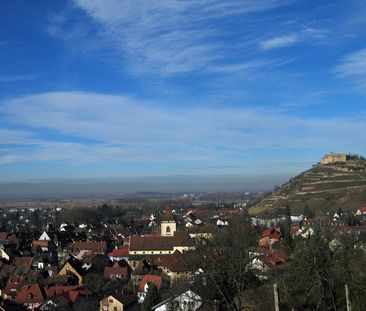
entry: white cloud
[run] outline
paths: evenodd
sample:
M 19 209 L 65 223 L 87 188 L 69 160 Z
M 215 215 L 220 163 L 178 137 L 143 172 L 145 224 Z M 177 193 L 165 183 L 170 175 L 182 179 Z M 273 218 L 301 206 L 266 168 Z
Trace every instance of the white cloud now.
M 343 57 L 338 65 L 335 67 L 334 72 L 338 78 L 347 78 L 352 88 L 353 88 L 359 92 L 364 93 L 366 92 L 366 48 L 365 48 L 349 54 Z
M 336 66 L 335 72 L 340 76 L 344 77 L 355 76 L 364 76 L 366 79 L 366 48 L 365 48 L 352 53 L 347 55 L 341 60 L 340 64 Z
M 72 162 L 89 162 L 108 161 L 127 162 L 131 161 L 155 163 L 173 161 L 219 163 L 231 159 L 234 164 L 246 153 L 260 148 L 265 152 L 272 149 L 285 149 L 298 148 L 328 150 L 358 150 L 364 141 L 362 137 L 356 137 L 352 134 L 366 132 L 365 114 L 359 114 L 353 118 L 296 118 L 278 112 L 258 110 L 245 107 L 237 108 L 208 107 L 204 108 L 187 107 L 183 108 L 167 108 L 156 102 L 145 102 L 119 95 L 115 96 L 91 93 L 74 92 L 42 93 L 1 102 L 0 114 L 6 123 L 18 128 L 27 128 L 27 130 L 12 130 L 3 127 L 0 131 L 0 163 L 11 162 L 56 160 L 64 160 Z M 62 134 L 62 141 L 57 137 Z
M 314 28 L 305 26 L 300 29 L 290 34 L 286 35 L 276 36 L 266 40 L 260 41 L 260 46 L 262 50 L 269 50 L 289 47 L 301 42 L 307 41 L 311 43 L 315 43 L 315 42 L 319 43 L 324 41 L 330 32 L 326 29 L 318 28 Z
M 288 35 L 275 37 L 261 42 L 260 44 L 262 49 L 267 50 L 281 48 L 287 47 L 295 44 L 295 43 L 299 41 L 299 39 L 298 35 L 294 34 L 290 35 Z
M 287 1 L 267 0 L 231 0 L 227 1 L 211 0 L 196 1 L 165 0 L 156 1 L 138 0 L 73 0 L 74 6 L 87 14 L 99 27 L 98 32 L 87 29 L 83 30 L 79 22 L 74 22 L 74 28 L 71 27 L 66 14 L 53 17 L 48 31 L 51 35 L 68 40 L 76 40 L 84 37 L 88 38 L 82 46 L 91 46 L 92 51 L 96 49 L 95 37 L 101 38 L 103 45 L 107 44 L 109 50 L 114 50 L 119 55 L 112 55 L 125 65 L 129 64 L 131 72 L 138 73 L 155 73 L 165 75 L 172 75 L 205 70 L 223 60 L 229 61 L 231 57 L 227 53 L 227 42 L 224 38 L 232 35 L 232 31 L 226 31 L 212 22 L 232 15 L 249 14 L 269 10 L 287 4 Z M 235 44 L 231 43 L 231 50 L 235 50 Z

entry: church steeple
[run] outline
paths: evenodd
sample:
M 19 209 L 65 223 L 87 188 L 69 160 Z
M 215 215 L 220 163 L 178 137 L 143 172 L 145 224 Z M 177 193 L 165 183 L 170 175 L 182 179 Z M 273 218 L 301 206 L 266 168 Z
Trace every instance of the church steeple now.
M 161 236 L 174 236 L 174 232 L 176 231 L 176 222 L 170 206 L 168 206 L 165 211 L 161 224 Z

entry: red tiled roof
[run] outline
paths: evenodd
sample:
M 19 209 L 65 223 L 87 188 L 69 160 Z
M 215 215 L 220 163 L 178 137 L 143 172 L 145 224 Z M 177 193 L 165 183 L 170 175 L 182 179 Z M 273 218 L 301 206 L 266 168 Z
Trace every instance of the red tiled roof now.
M 77 288 L 79 286 L 75 286 L 76 285 L 72 286 L 51 286 L 47 288 L 45 288 L 45 290 L 47 298 L 48 298 L 69 292 L 70 291 Z
M 42 289 L 38 284 L 33 284 L 29 285 L 24 285 L 21 289 L 16 296 L 15 301 L 18 303 L 40 303 L 44 301 L 45 299 L 45 294 Z
M 15 257 L 13 261 L 13 264 L 18 267 L 21 266 L 30 266 L 32 263 L 33 258 L 31 257 Z
M 175 221 L 175 220 L 174 216 L 170 207 L 169 206 L 166 210 L 162 220 L 165 221 L 171 221 L 169 222 Z
M 118 264 L 111 267 L 105 267 L 104 272 L 104 277 L 107 278 L 119 278 L 124 279 L 129 277 L 129 271 L 127 266 L 123 267 L 119 267 Z
M 33 246 L 46 247 L 50 246 L 49 245 L 49 241 L 39 240 L 34 241 L 32 242 Z
M 274 268 L 278 270 L 282 270 L 289 266 L 288 257 L 283 251 L 279 250 L 275 251 L 273 251 L 273 253 L 264 258 L 263 262 L 270 267 Z
M 10 276 L 10 277 L 7 282 L 5 287 L 4 292 L 7 295 L 12 295 L 16 294 L 23 285 L 25 278 L 25 276 L 13 275 L 15 276 Z
M 130 241 L 130 251 L 139 250 L 144 250 L 148 251 L 153 250 L 173 250 L 174 246 L 186 246 L 188 247 L 193 246 L 193 242 L 188 233 L 183 231 L 176 231 L 172 237 L 163 237 L 159 236 L 155 237 L 145 236 L 131 236 Z
M 128 257 L 129 255 L 129 247 L 127 246 L 124 247 L 115 249 L 113 249 L 111 253 L 108 254 L 109 257 Z
M 69 292 L 69 297 L 72 302 L 75 302 L 79 295 L 80 296 L 91 296 L 92 294 L 92 292 L 90 290 L 86 289 L 76 289 L 78 290 L 73 290 Z
M 163 280 L 161 276 L 157 275 L 145 275 L 142 279 L 139 285 L 138 291 L 140 292 L 144 292 L 145 286 L 147 284 L 153 283 L 159 290 L 161 288 L 163 284 Z
M 103 251 L 105 252 L 107 247 L 107 243 L 105 242 L 76 242 L 71 245 L 71 247 L 72 249 L 77 250 L 88 250 L 99 251 Z
M 75 301 L 79 295 L 88 296 L 92 294 L 90 290 L 76 286 L 53 286 L 45 289 L 48 298 L 55 297 L 63 297 L 67 298 L 67 299 L 72 302 L 76 302 Z
M 280 229 L 278 228 L 266 228 L 262 233 L 262 237 L 269 237 L 271 239 L 275 239 L 279 240 L 281 238 L 282 234 Z

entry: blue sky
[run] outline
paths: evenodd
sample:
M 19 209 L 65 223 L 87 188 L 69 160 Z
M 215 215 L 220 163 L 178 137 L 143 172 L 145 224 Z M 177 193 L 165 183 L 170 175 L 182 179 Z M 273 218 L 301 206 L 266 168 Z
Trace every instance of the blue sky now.
M 0 182 L 46 179 L 192 175 L 294 175 L 314 163 L 326 152 L 333 151 L 366 154 L 366 3 L 357 1 L 197 0 L 130 0 L 98 0 L 40 1 L 15 0 L 0 2 Z

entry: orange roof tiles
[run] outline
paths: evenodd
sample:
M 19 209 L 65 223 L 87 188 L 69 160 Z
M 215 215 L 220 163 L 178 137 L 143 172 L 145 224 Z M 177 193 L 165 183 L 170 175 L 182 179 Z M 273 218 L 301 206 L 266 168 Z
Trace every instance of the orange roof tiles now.
M 49 245 L 49 241 L 39 240 L 35 241 L 32 242 L 33 246 L 48 247 Z
M 124 279 L 129 277 L 129 271 L 127 266 L 125 267 L 119 267 L 118 264 L 111 267 L 105 267 L 104 270 L 104 277 L 109 278 L 122 278 Z
M 144 292 L 145 290 L 145 285 L 148 284 L 152 283 L 159 289 L 162 287 L 163 283 L 163 279 L 161 276 L 157 275 L 145 275 L 142 279 L 139 285 L 138 291 L 140 292 Z
M 164 237 L 158 236 L 154 237 L 146 236 L 130 236 L 130 251 L 141 250 L 149 251 L 152 250 L 173 250 L 174 246 L 186 246 L 188 247 L 193 246 L 193 241 L 190 237 L 188 233 L 184 231 L 176 231 L 172 237 Z
M 129 247 L 127 246 L 124 247 L 115 249 L 113 249 L 111 253 L 108 254 L 109 257 L 128 257 L 129 255 Z
M 72 249 L 77 250 L 88 250 L 99 251 L 103 251 L 105 252 L 107 248 L 107 243 L 105 242 L 76 242 L 71 245 L 71 247 Z
M 15 301 L 18 303 L 40 303 L 44 301 L 45 299 L 45 294 L 42 289 L 38 284 L 33 284 L 29 285 L 24 285 L 21 289 L 16 296 Z

